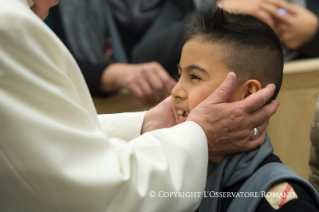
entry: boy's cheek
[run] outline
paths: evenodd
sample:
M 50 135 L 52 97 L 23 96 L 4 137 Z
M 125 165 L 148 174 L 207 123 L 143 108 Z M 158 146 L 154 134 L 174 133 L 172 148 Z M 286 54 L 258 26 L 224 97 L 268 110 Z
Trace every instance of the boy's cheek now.
M 189 108 L 190 112 L 192 110 L 199 104 L 208 97 L 211 93 L 209 92 L 202 92 L 204 91 L 200 92 L 199 91 L 198 95 L 189 96 Z
M 191 95 L 189 95 L 189 107 L 190 111 L 212 94 L 218 87 L 218 86 L 222 84 L 222 82 L 217 81 L 219 82 L 213 81 L 215 82 L 208 81 L 195 89 L 197 90 L 193 90 Z

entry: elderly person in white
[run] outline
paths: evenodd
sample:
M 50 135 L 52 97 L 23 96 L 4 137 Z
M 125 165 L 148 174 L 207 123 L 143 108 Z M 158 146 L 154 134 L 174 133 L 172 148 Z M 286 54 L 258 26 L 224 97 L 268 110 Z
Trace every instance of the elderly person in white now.
M 279 103 L 275 101 L 265 106 L 261 107 L 274 91 L 273 87 L 269 86 L 244 101 L 232 103 L 224 103 L 235 85 L 235 75 L 231 73 L 220 88 L 189 114 L 187 121 L 176 126 L 169 99 L 147 112 L 97 116 L 93 104 L 79 68 L 66 48 L 54 34 L 42 21 L 47 16 L 49 8 L 57 4 L 59 0 L 0 0 L 0 169 L 0 211 L 46 212 L 55 211 L 63 212 L 138 211 L 193 211 L 198 207 L 201 196 L 186 198 L 167 198 L 151 197 L 148 193 L 161 191 L 176 192 L 202 192 L 204 188 L 208 156 L 248 150 L 259 146 L 264 139 L 264 131 L 268 123 L 269 118 L 276 110 Z M 262 134 L 255 139 L 251 139 L 255 128 Z

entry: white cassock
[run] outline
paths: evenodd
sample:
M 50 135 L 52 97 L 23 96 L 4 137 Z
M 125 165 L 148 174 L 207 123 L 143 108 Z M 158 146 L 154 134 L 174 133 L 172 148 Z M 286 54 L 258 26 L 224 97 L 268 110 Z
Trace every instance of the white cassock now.
M 0 212 L 7 212 L 100 212 L 105 211 L 124 212 L 143 211 L 147 212 L 194 211 L 200 203 L 199 195 L 191 197 L 184 192 L 202 192 L 205 186 L 208 157 L 206 136 L 201 128 L 193 122 L 186 122 L 169 129 L 163 129 L 140 135 L 141 128 L 145 113 L 128 113 L 97 116 L 96 112 L 84 80 L 76 63 L 67 49 L 47 26 L 30 10 L 28 0 L 0 0 Z M 185 197 L 158 197 L 159 191 L 168 192 L 183 192 Z M 156 193 L 155 198 L 148 195 L 152 190 Z

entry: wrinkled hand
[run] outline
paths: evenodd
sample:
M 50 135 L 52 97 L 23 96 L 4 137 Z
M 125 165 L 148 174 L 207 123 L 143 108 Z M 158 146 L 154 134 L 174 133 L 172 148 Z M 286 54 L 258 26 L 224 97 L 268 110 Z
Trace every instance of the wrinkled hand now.
M 153 108 L 148 111 L 147 112 L 144 118 L 143 126 L 142 127 L 141 134 L 151 131 L 164 128 L 168 128 L 176 125 L 175 121 L 175 117 L 171 106 L 171 96 L 170 96 Z
M 284 23 L 288 25 L 291 23 L 290 17 L 286 16 L 283 15 L 278 12 L 278 9 L 281 8 L 286 7 L 287 3 L 286 1 L 282 0 L 221 0 L 217 2 L 217 6 L 229 12 L 236 13 L 242 13 L 249 14 L 257 18 L 267 24 L 271 27 L 274 28 L 275 24 L 275 22 L 279 20 Z M 286 8 L 288 9 L 290 13 L 294 13 L 294 10 L 290 11 L 290 8 Z M 277 1 L 277 4 L 272 3 Z
M 102 75 L 101 86 L 102 91 L 106 92 L 110 92 L 122 88 L 126 88 L 132 93 L 145 105 L 153 105 L 161 101 L 170 95 L 172 89 L 176 83 L 168 74 L 161 65 L 156 62 L 150 62 L 152 63 L 134 64 L 113 64 L 109 65 Z
M 291 20 L 291 24 L 287 25 L 286 23 L 279 20 L 276 23 L 274 30 L 277 35 L 281 41 L 287 48 L 292 49 L 296 49 L 305 44 L 313 38 L 318 29 L 318 20 L 317 16 L 307 9 L 295 4 L 288 3 L 285 7 L 281 7 L 283 8 L 292 11 L 292 10 L 296 13 L 289 13 L 285 15 Z M 272 13 L 269 14 L 273 15 Z
M 205 132 L 208 142 L 209 158 L 238 152 L 251 150 L 261 145 L 265 139 L 265 130 L 269 122 L 269 118 L 274 114 L 279 104 L 275 99 L 270 104 L 264 105 L 273 94 L 276 87 L 272 84 L 240 101 L 229 103 L 225 103 L 234 89 L 236 82 L 236 75 L 233 73 L 229 73 L 222 85 L 218 88 L 212 94 L 193 109 L 188 116 L 187 121 L 193 121 L 200 125 Z M 260 134 L 260 136 L 252 140 L 251 139 L 254 133 L 254 129 L 256 126 Z

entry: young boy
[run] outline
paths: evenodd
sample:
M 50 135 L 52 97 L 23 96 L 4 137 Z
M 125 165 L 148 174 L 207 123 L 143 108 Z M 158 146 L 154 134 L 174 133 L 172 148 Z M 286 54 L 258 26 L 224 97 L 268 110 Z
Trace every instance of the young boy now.
M 223 81 L 229 72 L 235 72 L 237 77 L 237 86 L 230 97 L 229 102 L 240 100 L 259 90 L 271 82 L 277 86 L 274 95 L 270 101 L 276 97 L 280 89 L 283 75 L 283 56 L 280 41 L 269 26 L 249 15 L 227 13 L 220 8 L 214 13 L 210 11 L 201 13 L 201 16 L 191 21 L 186 32 L 186 42 L 183 48 L 178 70 L 180 76 L 177 84 L 172 91 L 172 105 L 177 124 L 186 121 L 189 112 L 214 91 Z M 283 211 L 318 211 L 319 205 L 318 195 L 306 181 L 300 178 L 290 169 L 283 165 L 278 157 L 273 154 L 273 149 L 267 137 L 263 145 L 259 148 L 253 151 L 209 159 L 215 164 L 210 164 L 208 170 L 213 170 L 208 176 L 206 187 L 199 210 L 207 212 L 232 211 Z

